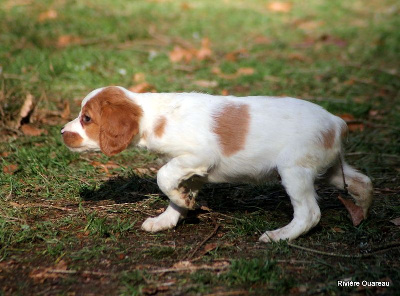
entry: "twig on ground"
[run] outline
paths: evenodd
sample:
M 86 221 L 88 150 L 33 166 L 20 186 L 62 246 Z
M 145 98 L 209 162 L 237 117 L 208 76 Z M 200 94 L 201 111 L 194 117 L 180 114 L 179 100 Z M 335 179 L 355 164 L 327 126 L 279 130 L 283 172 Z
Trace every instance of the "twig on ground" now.
M 249 293 L 249 291 L 243 290 L 238 290 L 236 291 L 232 291 L 218 292 L 204 295 L 207 296 L 229 296 L 244 295 L 248 295 Z
M 225 264 L 221 264 L 213 266 L 208 265 L 204 265 L 196 266 L 190 264 L 189 266 L 185 267 L 178 267 L 164 268 L 153 270 L 149 270 L 146 272 L 151 273 L 158 273 L 177 272 L 188 271 L 207 270 L 222 270 L 227 268 L 231 265 L 230 264 L 226 262 Z
M 362 254 L 348 255 L 350 254 L 340 254 L 338 253 L 321 251 L 301 246 L 296 245 L 288 242 L 288 246 L 305 251 L 317 254 L 336 257 L 347 258 L 365 258 L 374 256 L 380 253 L 382 253 L 394 248 L 400 247 L 400 242 L 398 242 L 392 243 L 375 248 L 376 251 L 370 253 Z
M 190 260 L 200 248 L 203 245 L 212 237 L 216 234 L 220 226 L 221 225 L 217 224 L 216 225 L 214 229 L 199 245 L 187 256 L 186 255 L 186 260 Z

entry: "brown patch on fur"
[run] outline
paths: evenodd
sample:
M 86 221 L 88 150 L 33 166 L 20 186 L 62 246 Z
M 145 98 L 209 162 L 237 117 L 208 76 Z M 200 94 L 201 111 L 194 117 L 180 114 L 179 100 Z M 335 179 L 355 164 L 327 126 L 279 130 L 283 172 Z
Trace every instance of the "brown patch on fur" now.
M 343 139 L 347 138 L 348 134 L 348 127 L 346 123 L 344 123 L 341 127 L 341 139 Z
M 81 122 L 86 133 L 93 140 L 98 141 L 102 152 L 109 156 L 116 154 L 122 151 L 127 147 L 134 137 L 139 131 L 139 121 L 142 115 L 143 111 L 140 107 L 129 99 L 122 90 L 116 87 L 107 87 L 88 101 L 82 109 L 82 117 L 87 114 L 92 120 L 88 123 Z
M 334 128 L 332 127 L 327 130 L 323 132 L 322 133 L 322 143 L 324 147 L 324 148 L 328 149 L 332 148 L 335 141 L 335 137 L 336 133 Z
M 244 149 L 247 135 L 249 130 L 250 120 L 249 106 L 245 104 L 238 104 L 230 103 L 224 106 L 224 107 L 218 114 L 214 115 L 215 124 L 213 130 L 213 131 L 218 137 L 220 144 L 222 148 L 222 151 L 225 156 L 230 156 L 234 154 L 243 149 Z
M 78 133 L 66 131 L 62 134 L 63 140 L 66 145 L 71 148 L 76 148 L 80 147 L 83 140 L 83 139 Z
M 156 123 L 154 127 L 153 131 L 156 137 L 161 138 L 163 136 L 165 129 L 166 124 L 167 122 L 167 118 L 165 116 L 161 116 L 156 122 Z

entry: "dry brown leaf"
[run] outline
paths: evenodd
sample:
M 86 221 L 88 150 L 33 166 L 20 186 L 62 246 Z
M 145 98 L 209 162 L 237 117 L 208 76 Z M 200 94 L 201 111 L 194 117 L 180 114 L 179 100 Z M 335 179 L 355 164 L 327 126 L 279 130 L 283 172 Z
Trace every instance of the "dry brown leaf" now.
M 217 248 L 218 246 L 218 244 L 216 243 L 209 243 L 205 245 L 203 250 L 204 254 L 205 254 Z
M 295 25 L 300 29 L 306 31 L 312 31 L 324 25 L 325 22 L 320 20 L 301 20 L 295 23 Z
M 34 97 L 29 93 L 27 93 L 26 97 L 23 104 L 21 108 L 18 116 L 14 123 L 14 128 L 18 129 L 21 125 L 21 120 L 28 117 L 31 112 L 33 111 L 34 105 Z
M 332 230 L 337 233 L 344 233 L 345 231 L 339 227 L 333 227 Z
M 61 118 L 64 119 L 68 119 L 70 115 L 70 105 L 68 101 L 65 101 L 64 106 L 63 112 L 61 114 Z
M 133 81 L 136 83 L 139 83 L 146 82 L 146 75 L 143 73 L 135 73 L 133 77 Z
M 400 217 L 390 220 L 390 222 L 397 226 L 400 226 Z
M 203 38 L 201 43 L 201 47 L 196 53 L 196 55 L 197 59 L 201 61 L 210 58 L 212 55 L 212 51 L 210 47 L 211 44 L 209 38 Z
M 133 86 L 129 87 L 129 90 L 136 93 L 154 92 L 156 91 L 153 85 L 150 84 L 146 82 L 142 82 L 142 83 L 137 84 Z
M 134 169 L 135 173 L 136 173 L 140 176 L 146 175 L 150 175 L 155 172 L 153 171 L 155 170 L 152 170 L 148 168 L 136 168 Z
M 181 3 L 181 9 L 184 10 L 188 10 L 192 8 L 191 5 L 186 2 L 182 2 L 184 3 Z
M 46 130 L 37 128 L 29 124 L 25 124 L 20 127 L 22 128 L 20 128 L 23 134 L 29 136 L 39 136 L 43 134 L 47 134 L 47 132 Z
M 364 219 L 365 218 L 363 212 L 362 208 L 353 203 L 351 200 L 349 200 L 342 198 L 339 194 L 338 198 L 343 204 L 346 208 L 350 215 L 354 226 L 358 226 Z
M 0 153 L 0 157 L 8 157 L 10 154 L 10 152 L 7 152 L 5 151 Z
M 350 121 L 355 120 L 354 116 L 352 114 L 346 113 L 342 113 L 344 114 L 340 114 L 336 115 L 338 116 L 347 122 L 348 121 Z
M 50 9 L 50 10 L 40 13 L 38 20 L 39 22 L 43 22 L 47 20 L 56 19 L 58 17 L 58 13 L 54 9 Z
M 217 75 L 221 78 L 226 79 L 235 79 L 239 77 L 240 76 L 244 76 L 251 75 L 255 73 L 255 71 L 254 69 L 249 67 L 245 68 L 240 68 L 233 74 L 229 74 L 223 73 L 221 69 L 219 67 L 215 67 L 211 69 L 212 73 Z
M 339 114 L 338 116 L 342 118 L 342 119 L 346 121 L 348 128 L 349 131 L 362 131 L 365 129 L 365 125 L 361 122 L 355 122 L 354 123 L 355 119 L 353 115 L 348 113 L 343 113 L 345 114 Z
M 229 94 L 229 91 L 227 89 L 223 89 L 221 92 L 221 95 L 226 96 L 230 95 Z
M 191 61 L 193 59 L 194 55 L 193 49 L 187 49 L 183 48 L 180 46 L 175 46 L 173 50 L 169 53 L 169 57 L 171 61 L 176 63 L 177 62 L 183 61 L 187 63 Z
M 30 113 L 33 108 L 33 97 L 29 92 L 26 96 L 25 100 L 20 110 L 19 117 L 20 115 L 20 119 L 27 117 L 29 113 Z
M 303 61 L 304 62 L 309 61 L 309 58 L 305 56 L 300 53 L 292 53 L 288 55 L 288 58 L 291 60 L 299 61 Z
M 239 68 L 236 73 L 236 74 L 240 76 L 243 75 L 253 75 L 255 72 L 254 68 L 246 67 L 242 68 Z
M 271 43 L 271 39 L 268 38 L 268 37 L 261 35 L 256 37 L 255 36 L 254 42 L 253 40 L 254 44 L 261 45 L 267 45 Z
M 267 9 L 272 12 L 275 12 L 286 13 L 290 12 L 292 8 L 292 4 L 288 2 L 285 2 L 275 1 L 273 2 L 269 2 L 271 3 L 267 4 Z
M 207 88 L 216 87 L 218 86 L 218 82 L 216 81 L 200 80 L 196 80 L 198 81 L 194 81 L 193 83 L 198 86 Z
M 110 169 L 116 169 L 122 167 L 114 162 L 108 160 L 108 162 L 104 164 L 100 162 L 96 161 L 92 161 L 90 164 L 94 167 L 96 168 L 100 168 L 100 170 L 108 174 Z
M 247 49 L 242 48 L 226 54 L 225 57 L 226 60 L 233 62 L 237 61 L 238 58 L 243 55 L 248 55 L 248 53 Z
M 78 44 L 81 42 L 81 38 L 77 36 L 69 35 L 60 35 L 57 41 L 57 47 L 61 48 L 69 46 L 69 45 Z
M 13 173 L 17 171 L 19 167 L 17 166 L 19 165 L 13 164 L 9 164 L 11 165 L 3 166 L 3 173 L 12 175 Z
M 201 42 L 201 47 L 198 49 L 191 47 L 184 48 L 184 47 L 178 45 L 174 47 L 174 49 L 169 53 L 169 57 L 171 61 L 176 63 L 177 62 L 183 61 L 187 63 L 193 60 L 194 59 L 196 59 L 200 61 L 210 58 L 212 55 L 212 51 L 210 47 L 211 44 L 209 39 L 207 38 L 203 38 Z

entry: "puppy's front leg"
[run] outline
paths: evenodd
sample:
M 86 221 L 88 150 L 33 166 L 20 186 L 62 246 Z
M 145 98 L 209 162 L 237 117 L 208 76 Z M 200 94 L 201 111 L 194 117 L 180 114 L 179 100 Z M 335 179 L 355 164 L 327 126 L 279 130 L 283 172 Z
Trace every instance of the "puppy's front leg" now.
M 200 165 L 198 158 L 187 156 L 182 156 L 173 159 L 160 169 L 157 175 L 157 182 L 160 188 L 170 199 L 170 203 L 165 212 L 158 216 L 153 218 L 148 218 L 142 225 L 143 230 L 151 232 L 155 232 L 172 228 L 176 226 L 180 218 L 185 216 L 188 209 L 192 209 L 195 204 L 195 198 L 197 195 L 200 188 L 200 183 L 189 180 L 192 176 L 197 175 L 204 176 L 207 172 L 208 166 Z

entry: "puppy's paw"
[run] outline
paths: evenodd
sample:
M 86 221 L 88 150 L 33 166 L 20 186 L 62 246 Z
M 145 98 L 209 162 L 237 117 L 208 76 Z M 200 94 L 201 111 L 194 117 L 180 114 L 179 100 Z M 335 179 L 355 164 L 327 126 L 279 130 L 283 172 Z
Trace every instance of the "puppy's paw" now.
M 149 218 L 144 221 L 141 228 L 145 231 L 152 232 L 156 232 L 164 230 L 173 228 L 175 227 L 177 223 L 168 219 L 168 217 L 160 215 L 160 216 L 153 218 Z
M 264 233 L 259 239 L 260 242 L 268 243 L 273 241 L 275 242 L 286 238 L 282 238 L 279 236 L 279 232 L 275 231 L 268 231 Z

